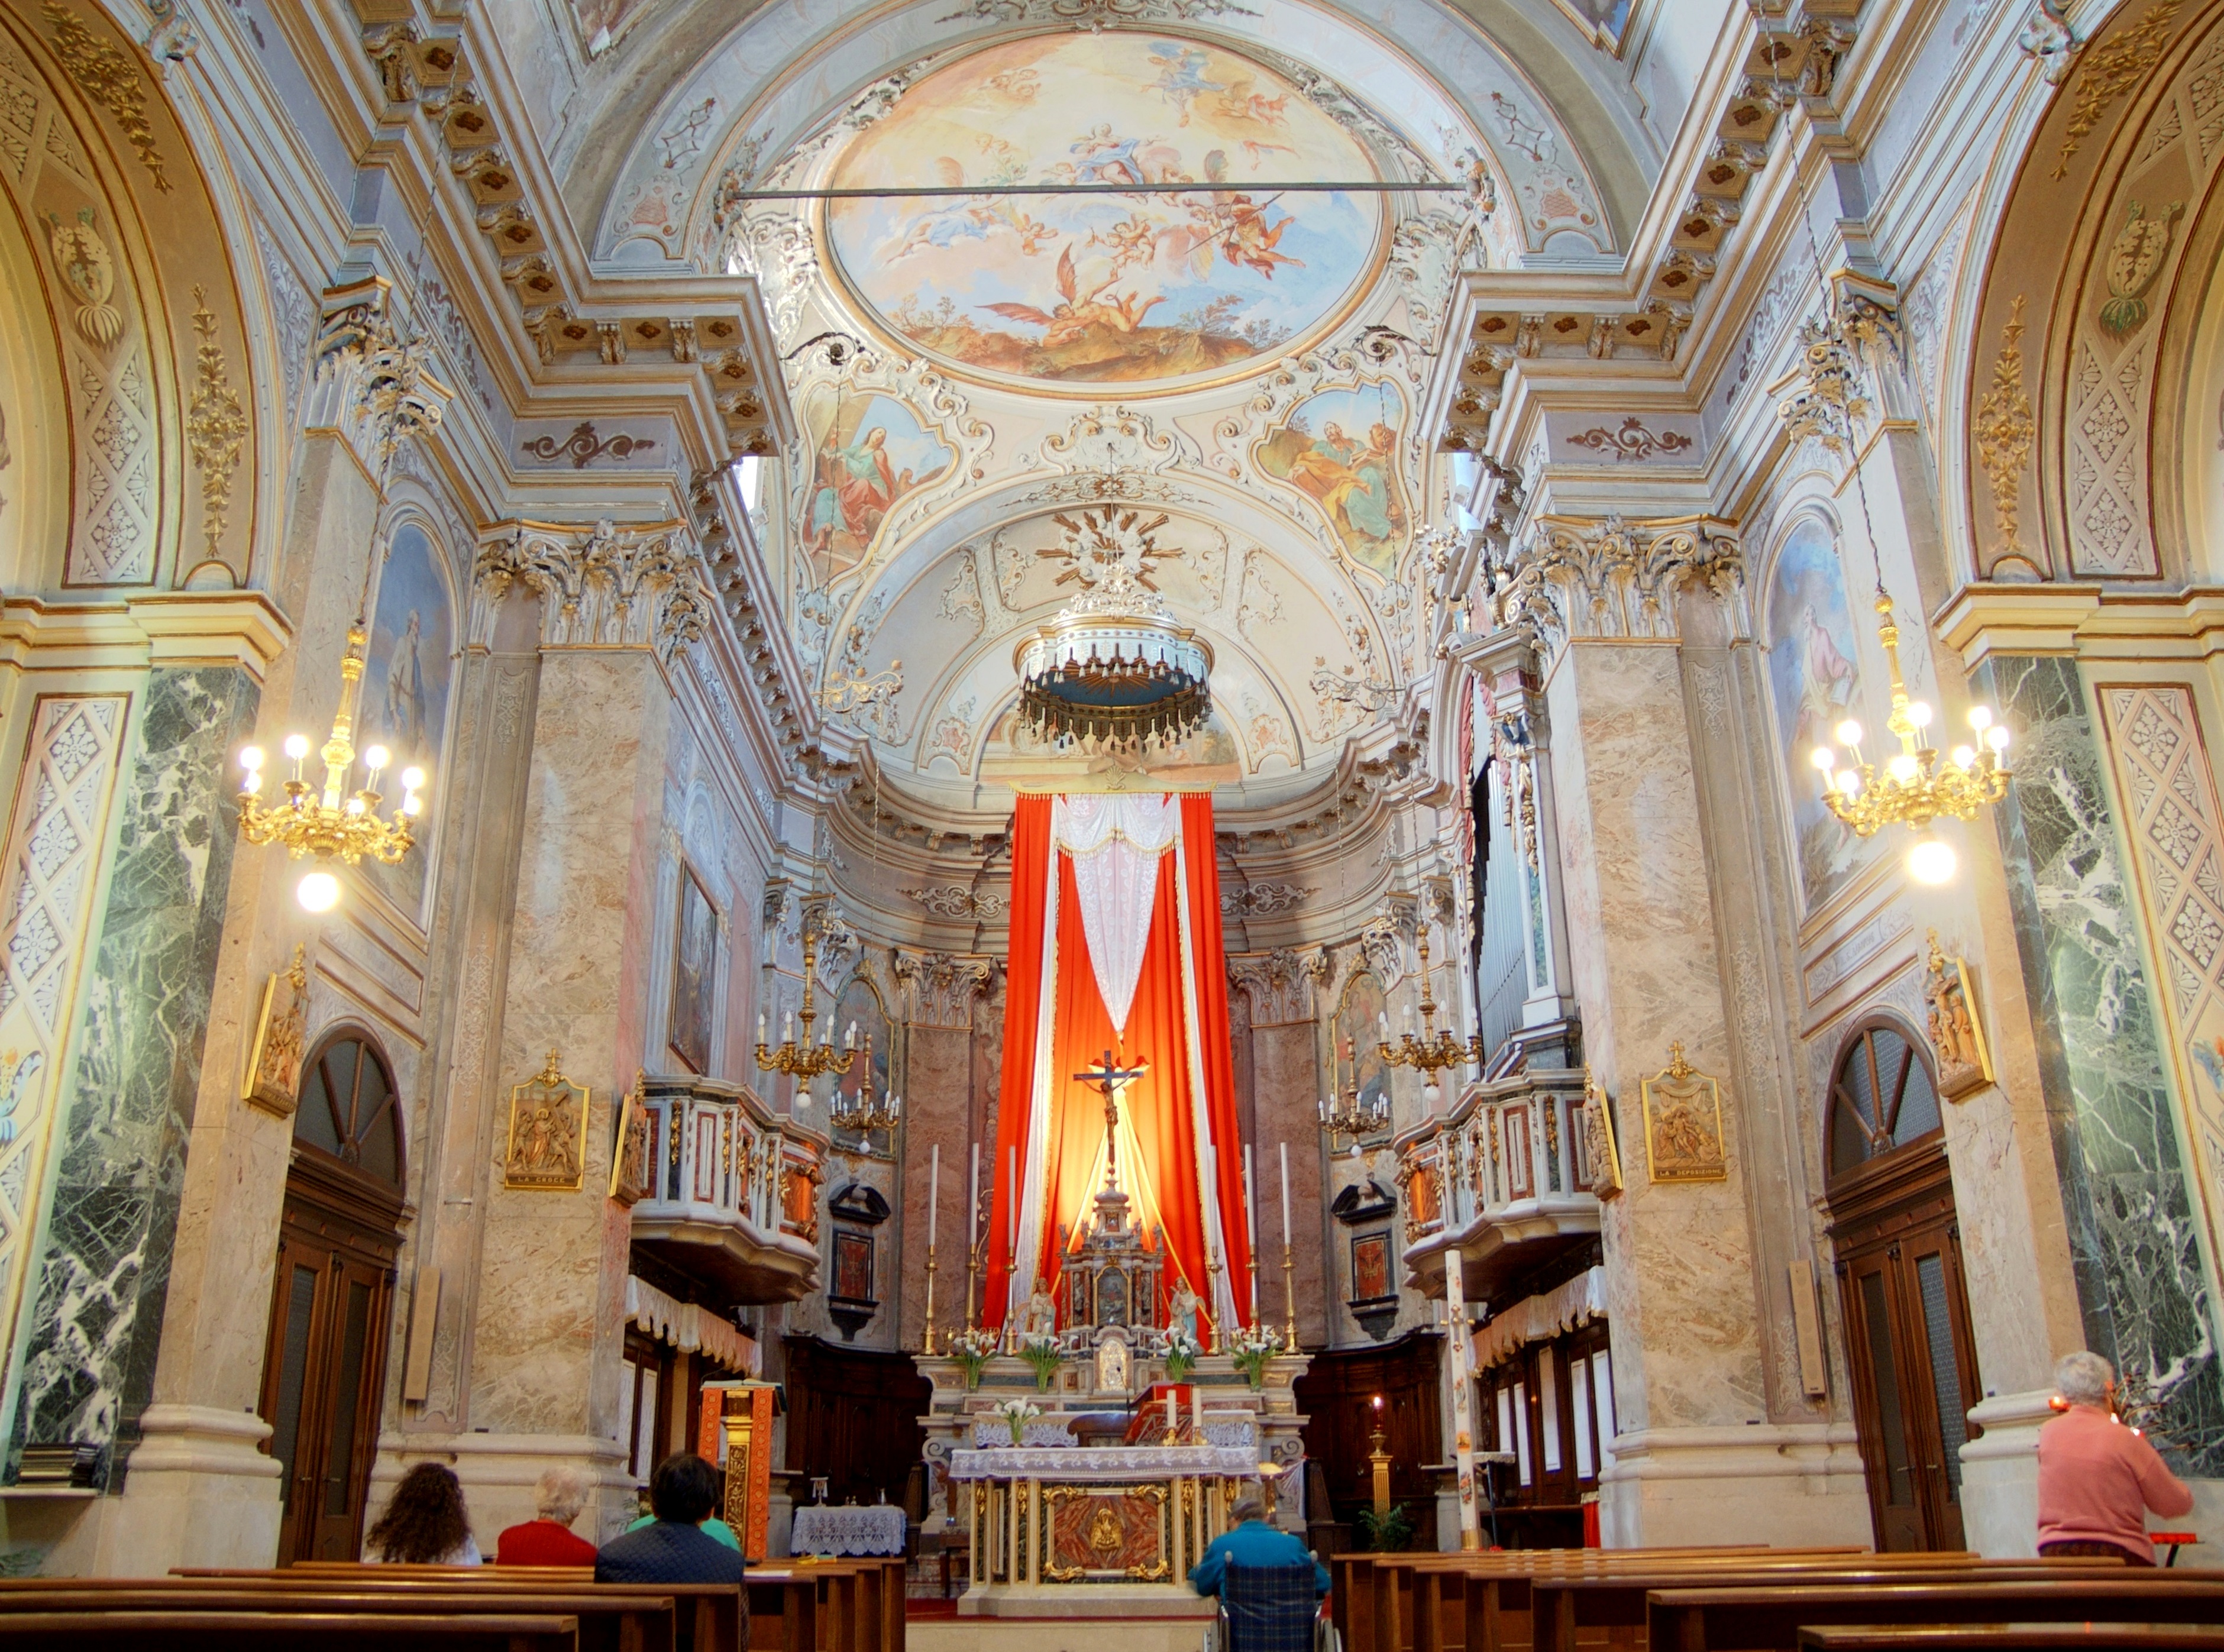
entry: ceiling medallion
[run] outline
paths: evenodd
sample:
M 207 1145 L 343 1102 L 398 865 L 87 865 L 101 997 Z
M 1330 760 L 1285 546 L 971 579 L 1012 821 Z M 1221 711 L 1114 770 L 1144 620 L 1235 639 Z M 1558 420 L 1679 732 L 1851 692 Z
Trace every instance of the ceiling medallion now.
M 1210 715 L 1210 650 L 1188 628 L 1177 625 L 1149 575 L 1162 554 L 1152 535 L 1169 520 L 1164 513 L 1144 523 L 1139 512 L 1109 505 L 1076 519 L 1057 515 L 1060 542 L 1039 553 L 1066 564 L 1056 583 L 1077 582 L 1081 589 L 1057 616 L 1020 646 L 1016 657 L 1023 720 L 1038 738 L 1055 745 L 1079 742 L 1088 748 L 1132 747 L 1147 741 L 1175 744 L 1196 731 Z

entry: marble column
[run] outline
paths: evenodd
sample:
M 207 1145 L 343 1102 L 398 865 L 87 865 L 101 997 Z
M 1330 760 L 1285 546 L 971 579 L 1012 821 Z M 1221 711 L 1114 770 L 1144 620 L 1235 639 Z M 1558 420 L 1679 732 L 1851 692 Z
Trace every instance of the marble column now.
M 580 1467 L 594 1489 L 582 1530 L 606 1541 L 630 1518 L 633 1501 L 617 1434 L 630 1226 L 627 1209 L 607 1197 L 614 1103 L 644 1062 L 650 978 L 671 962 L 654 955 L 655 902 L 677 711 L 667 664 L 699 634 L 704 601 L 690 552 L 670 529 L 622 532 L 606 525 L 577 536 L 538 530 L 485 547 L 478 562 L 482 614 L 490 614 L 518 584 L 540 596 L 541 634 L 506 967 L 490 991 L 499 1007 L 499 1036 L 489 1037 L 492 1124 L 464 1398 L 470 1431 L 409 1441 L 382 1463 L 382 1475 L 405 1468 L 413 1451 L 443 1455 L 466 1483 L 476 1522 L 490 1530 L 530 1516 L 533 1479 L 553 1461 Z M 509 1188 L 503 1176 L 509 1089 L 536 1074 L 553 1050 L 567 1078 L 591 1091 L 582 1187 L 574 1192 Z
M 1866 1541 L 1869 1517 L 1850 1428 L 1771 1422 L 1754 1282 L 1756 1241 L 1746 1182 L 1754 1174 L 1750 1100 L 1739 1081 L 1713 848 L 1707 836 L 1684 639 L 1692 619 L 1737 601 L 1741 562 L 1734 539 L 1712 524 L 1545 519 L 1522 558 L 1513 617 L 1529 619 L 1551 643 L 1545 686 L 1553 736 L 1550 754 L 1572 980 L 1583 1023 L 1584 1051 L 1614 1105 L 1627 1190 L 1602 1210 L 1618 1432 L 1613 1464 L 1602 1477 L 1603 1534 L 1611 1547 L 1708 1540 L 1797 1544 Z M 1725 1176 L 1714 1181 L 1654 1182 L 1648 1174 L 1641 1083 L 1668 1066 L 1675 1043 L 1695 1069 L 1720 1079 Z
M 926 1327 L 926 1266 L 929 1245 L 937 1249 L 934 1302 L 937 1347 L 964 1325 L 968 1211 L 966 1186 L 971 1086 L 973 1005 L 991 980 L 995 965 L 986 957 L 898 950 L 894 969 L 906 997 L 904 1119 L 896 1277 L 900 1302 L 896 1346 L 907 1351 L 920 1348 Z M 929 1174 L 935 1145 L 940 1148 L 939 1201 L 930 1198 Z M 938 1233 L 928 1231 L 930 1207 L 938 1204 Z
M 119 794 L 117 840 L 90 976 L 73 1089 L 66 1104 L 42 1258 L 35 1276 L 11 1455 L 25 1442 L 91 1441 L 104 1447 L 103 1484 L 111 1479 L 150 1399 L 218 961 L 237 831 L 226 794 L 229 753 L 252 729 L 260 690 L 252 674 L 237 666 L 156 668 L 146 684 L 133 750 Z
M 1325 959 L 1317 949 L 1233 955 L 1229 962 L 1231 984 L 1249 1000 L 1260 1224 L 1264 1240 L 1260 1252 L 1260 1292 L 1262 1321 L 1279 1331 L 1286 1319 L 1280 1230 L 1280 1149 L 1287 1145 L 1296 1323 L 1302 1346 L 1324 1348 L 1330 1340 L 1327 1292 L 1334 1272 L 1326 1267 L 1321 1221 L 1324 1192 L 1317 1107 L 1324 1084 L 1318 1064 L 1315 983 L 1325 976 Z
M 2224 1394 L 2215 1349 L 2215 1307 L 2202 1252 L 2196 1198 L 2184 1157 L 2137 905 L 2120 854 L 2117 811 L 2079 671 L 2074 659 L 1994 655 L 1978 668 L 1974 686 L 2016 731 L 2016 779 L 1996 815 L 2021 959 L 2087 1346 L 2113 1361 L 2135 1389 L 2156 1403 L 2153 1427 L 2182 1474 L 2224 1475 Z

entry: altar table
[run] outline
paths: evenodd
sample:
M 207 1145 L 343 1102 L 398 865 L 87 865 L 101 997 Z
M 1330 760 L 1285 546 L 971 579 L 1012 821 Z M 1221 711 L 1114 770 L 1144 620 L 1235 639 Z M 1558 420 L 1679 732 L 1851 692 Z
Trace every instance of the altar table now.
M 960 1604 L 960 1613 L 1003 1615 L 1068 1607 L 1097 1612 L 1118 1601 L 1117 1610 L 1163 1614 L 1210 1608 L 1191 1591 L 1185 1577 L 1212 1538 L 1227 1529 L 1227 1509 L 1257 1469 L 1256 1448 L 1206 1446 L 1008 1447 L 951 1450 L 949 1479 L 970 1489 L 971 1587 Z

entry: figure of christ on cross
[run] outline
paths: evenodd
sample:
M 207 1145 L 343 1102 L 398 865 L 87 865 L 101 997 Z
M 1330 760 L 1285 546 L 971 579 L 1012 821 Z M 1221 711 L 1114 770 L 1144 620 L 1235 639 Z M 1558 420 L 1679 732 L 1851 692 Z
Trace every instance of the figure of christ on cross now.
M 1132 1068 L 1116 1066 L 1114 1050 L 1104 1050 L 1097 1065 L 1071 1075 L 1073 1081 L 1097 1088 L 1103 1096 L 1106 1137 L 1106 1189 L 1116 1190 L 1116 1129 L 1118 1119 L 1117 1099 L 1121 1089 L 1147 1074 L 1148 1063 L 1141 1061 Z

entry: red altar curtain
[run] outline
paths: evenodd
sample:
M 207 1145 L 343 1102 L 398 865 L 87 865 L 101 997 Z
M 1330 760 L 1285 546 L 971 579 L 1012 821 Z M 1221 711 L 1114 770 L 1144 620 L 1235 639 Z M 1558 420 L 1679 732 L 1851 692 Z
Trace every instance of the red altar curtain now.
M 1026 1157 L 1045 963 L 1044 926 L 1052 840 L 1052 796 L 1021 795 L 1017 798 L 1013 834 L 1013 869 L 1007 957 L 1006 1008 L 996 1138 L 993 1163 L 985 1169 L 990 1213 L 981 1322 L 996 1327 L 1003 1322 L 1008 1292 L 1008 1262 L 1018 1211 L 1008 1190 L 1009 1165 Z
M 1234 1310 L 1224 1324 L 1248 1323 L 1250 1240 L 1243 1200 L 1210 798 L 1184 797 L 1180 848 L 1160 856 L 1149 936 L 1124 1039 L 1116 1039 L 1091 966 L 1071 859 L 1058 853 L 1055 955 L 1046 955 L 1043 937 L 1052 875 L 1051 799 L 1022 797 L 1015 820 L 1006 1021 L 982 1323 L 1001 1327 L 1012 1294 L 1007 1262 L 1015 1230 L 1040 1233 L 1033 1255 L 1020 1268 L 1022 1292 L 1038 1277 L 1055 1289 L 1063 1263 L 1058 1226 L 1077 1227 L 1091 1213 L 1104 1135 L 1101 1094 L 1071 1078 L 1109 1050 L 1149 1063 L 1148 1073 L 1123 1090 L 1120 1109 L 1142 1164 L 1133 1164 L 1123 1148 L 1121 1177 L 1136 1218 L 1164 1225 L 1170 1267 L 1209 1301 L 1215 1294 L 1207 1261 L 1214 1243 L 1203 1196 L 1201 1127 L 1216 1151 L 1215 1182 L 1221 1248 L 1220 1300 Z M 1043 1141 L 1031 1141 L 1045 974 L 1053 978 Z M 1027 1196 L 1015 1202 L 1010 1187 L 1014 1161 Z M 1021 1220 L 1020 1202 L 1039 1213 L 1039 1228 Z
M 1209 792 L 1182 795 L 1182 844 L 1187 878 L 1200 1058 L 1210 1138 L 1218 1145 L 1216 1190 L 1227 1251 L 1225 1283 L 1235 1298 L 1237 1323 L 1250 1322 L 1249 1271 L 1254 1241 L 1243 1194 L 1242 1154 L 1233 1075 L 1231 1032 L 1212 802 Z M 1263 1165 L 1254 1168 L 1254 1176 L 1263 1175 Z

